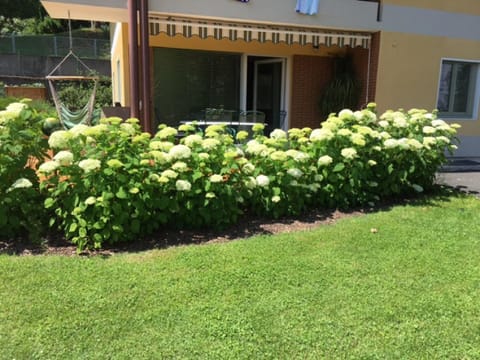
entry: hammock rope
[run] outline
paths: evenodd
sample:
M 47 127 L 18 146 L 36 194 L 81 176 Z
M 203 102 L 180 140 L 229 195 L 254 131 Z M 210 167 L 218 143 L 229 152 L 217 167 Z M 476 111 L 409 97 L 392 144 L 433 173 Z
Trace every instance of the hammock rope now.
M 89 79 L 94 81 L 93 89 L 88 101 L 82 108 L 76 111 L 71 110 L 62 102 L 58 93 L 54 85 L 54 80 L 72 80 L 71 77 L 56 77 L 54 79 L 50 76 L 47 78 L 54 103 L 60 122 L 65 129 L 69 129 L 78 124 L 92 125 L 92 121 L 94 110 L 95 101 L 98 82 L 98 78 L 94 77 L 82 77 L 82 79 L 80 80 Z
M 69 28 L 70 48 L 68 53 L 60 62 L 46 77 L 48 81 L 51 93 L 60 122 L 65 129 L 69 129 L 78 124 L 92 125 L 92 120 L 94 112 L 94 107 L 99 77 L 97 76 L 67 76 L 53 75 L 65 62 L 69 57 L 73 57 L 89 74 L 93 73 L 92 69 L 85 64 L 73 51 L 72 35 L 71 28 L 70 13 L 68 13 L 69 23 Z M 92 93 L 84 107 L 77 111 L 72 111 L 62 102 L 53 82 L 56 81 L 65 81 L 67 80 L 79 81 L 90 80 L 94 82 Z

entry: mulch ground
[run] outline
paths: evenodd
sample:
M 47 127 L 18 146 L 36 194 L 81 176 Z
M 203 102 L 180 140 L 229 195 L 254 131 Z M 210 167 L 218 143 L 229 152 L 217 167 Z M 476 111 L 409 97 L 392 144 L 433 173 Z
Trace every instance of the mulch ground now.
M 0 254 L 6 254 L 23 256 L 32 255 L 97 256 L 108 257 L 118 253 L 147 251 L 153 249 L 161 249 L 176 246 L 196 244 L 222 243 L 251 237 L 257 235 L 269 235 L 307 230 L 331 224 L 342 218 L 361 215 L 367 213 L 386 210 L 394 205 L 412 202 L 413 198 L 391 200 L 375 207 L 355 209 L 351 211 L 327 210 L 310 211 L 298 217 L 288 217 L 275 220 L 251 216 L 244 216 L 235 224 L 224 230 L 185 230 L 163 229 L 147 238 L 136 240 L 130 243 L 121 243 L 106 247 L 100 250 L 88 250 L 79 254 L 74 246 L 59 234 L 51 234 L 40 243 L 32 243 L 24 239 L 6 240 L 0 240 Z
M 19 239 L 4 241 L 0 240 L 0 254 L 21 255 L 53 255 L 76 256 L 80 255 L 91 256 L 97 255 L 102 256 L 108 256 L 124 252 L 137 252 L 155 249 L 159 249 L 176 246 L 195 244 L 222 243 L 251 237 L 257 235 L 268 235 L 313 229 L 319 226 L 331 224 L 344 217 L 351 216 L 356 216 L 371 210 L 359 209 L 354 211 L 344 212 L 339 210 L 311 212 L 303 215 L 299 218 L 285 218 L 274 220 L 255 217 L 242 217 L 238 223 L 223 230 L 181 230 L 167 229 L 159 231 L 147 238 L 137 240 L 131 243 L 121 243 L 114 246 L 107 246 L 103 249 L 94 251 L 84 251 L 78 255 L 76 247 L 58 234 L 51 234 L 40 243 L 33 243 L 25 239 Z

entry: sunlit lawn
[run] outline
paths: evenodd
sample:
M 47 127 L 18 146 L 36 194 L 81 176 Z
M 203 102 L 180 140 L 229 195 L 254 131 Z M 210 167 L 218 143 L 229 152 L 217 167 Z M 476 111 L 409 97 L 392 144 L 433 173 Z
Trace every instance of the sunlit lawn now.
M 351 218 L 311 231 L 273 236 L 264 236 L 222 244 L 187 246 L 101 258 L 45 256 L 26 257 L 0 256 L 0 359 L 332 359 L 336 358 L 381 359 L 480 359 L 480 201 L 476 198 L 451 196 Z

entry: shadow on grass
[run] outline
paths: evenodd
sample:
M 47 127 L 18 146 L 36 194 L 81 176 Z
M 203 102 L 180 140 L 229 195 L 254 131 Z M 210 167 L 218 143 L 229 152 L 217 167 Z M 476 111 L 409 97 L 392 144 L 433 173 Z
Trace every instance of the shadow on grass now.
M 116 253 L 145 251 L 155 249 L 163 249 L 174 246 L 197 244 L 223 243 L 239 239 L 246 239 L 254 236 L 280 234 L 313 229 L 319 226 L 332 224 L 342 218 L 357 216 L 364 214 L 389 211 L 395 206 L 440 206 L 441 202 L 449 201 L 453 198 L 464 197 L 470 195 L 460 188 L 455 188 L 445 185 L 435 185 L 425 194 L 393 198 L 382 201 L 375 206 L 359 207 L 347 210 L 331 209 L 311 210 L 295 217 L 285 217 L 276 219 L 247 215 L 241 217 L 237 223 L 222 230 L 201 229 L 191 230 L 184 230 L 164 228 L 145 238 L 140 238 L 128 243 L 118 243 L 113 246 L 107 244 L 102 250 L 89 250 L 78 253 L 75 246 L 70 243 L 60 234 L 51 233 L 46 238 L 39 242 L 32 242 L 22 238 L 5 241 L 0 240 L 0 254 L 19 255 L 54 255 L 75 256 L 79 255 L 88 256 L 98 256 L 107 258 Z

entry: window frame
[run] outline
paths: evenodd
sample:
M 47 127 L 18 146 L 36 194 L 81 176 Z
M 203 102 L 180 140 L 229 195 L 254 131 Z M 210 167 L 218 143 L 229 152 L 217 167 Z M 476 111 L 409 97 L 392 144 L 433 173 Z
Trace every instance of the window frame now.
M 439 111 L 439 116 L 446 119 L 471 120 L 478 120 L 478 115 L 480 99 L 480 60 L 474 60 L 454 58 L 441 58 L 440 61 L 439 72 L 437 86 L 436 108 L 440 97 L 440 87 L 442 79 L 442 72 L 443 64 L 447 62 L 449 63 L 453 63 L 453 68 L 456 63 L 468 63 L 475 66 L 471 81 L 468 91 L 468 103 L 469 103 L 467 112 L 445 112 Z M 450 98 L 450 103 L 453 101 Z M 456 85 L 454 83 L 451 87 Z

